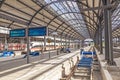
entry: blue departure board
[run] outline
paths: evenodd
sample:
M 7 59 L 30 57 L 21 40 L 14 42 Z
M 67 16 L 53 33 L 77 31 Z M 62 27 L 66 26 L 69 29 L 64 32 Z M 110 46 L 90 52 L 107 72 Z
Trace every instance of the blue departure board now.
M 47 33 L 47 28 L 45 27 L 37 27 L 33 28 L 29 28 L 28 32 L 28 36 L 45 36 Z
M 14 29 L 9 31 L 11 32 L 9 33 L 10 37 L 25 37 L 26 30 L 24 29 Z

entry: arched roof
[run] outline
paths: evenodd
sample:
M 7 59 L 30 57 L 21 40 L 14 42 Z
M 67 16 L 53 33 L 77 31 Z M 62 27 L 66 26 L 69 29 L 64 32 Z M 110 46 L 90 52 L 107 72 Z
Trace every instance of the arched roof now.
M 100 17 L 102 17 L 102 13 L 104 8 L 108 7 L 110 6 L 103 6 L 103 4 L 102 0 L 1 0 L 0 3 L 0 26 L 10 28 L 12 29 L 17 28 L 26 28 L 27 26 L 32 27 L 37 27 L 46 26 L 49 28 L 49 32 L 52 33 L 52 31 L 57 31 L 59 35 L 68 35 L 68 36 L 72 35 L 71 37 L 79 39 L 92 38 L 94 38 L 95 35 L 99 26 L 100 21 Z M 119 15 L 120 12 L 119 7 L 120 6 L 119 3 L 113 0 L 111 0 L 111 5 L 114 6 L 113 9 L 114 11 L 112 17 L 113 35 L 114 36 L 118 35 L 119 31 L 117 31 L 119 27 L 119 24 L 116 22 L 120 22 Z M 116 19 L 117 16 L 117 21 Z M 115 27 L 117 26 L 118 28 Z

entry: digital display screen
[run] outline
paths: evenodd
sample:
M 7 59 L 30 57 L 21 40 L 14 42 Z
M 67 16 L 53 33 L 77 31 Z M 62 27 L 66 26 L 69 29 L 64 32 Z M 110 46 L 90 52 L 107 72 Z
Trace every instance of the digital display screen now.
M 45 36 L 47 33 L 47 28 L 45 27 L 39 27 L 35 28 L 29 28 L 28 32 L 28 36 Z
M 9 33 L 10 37 L 25 37 L 26 30 L 24 29 L 12 29 L 14 30 L 10 30 L 10 35 Z

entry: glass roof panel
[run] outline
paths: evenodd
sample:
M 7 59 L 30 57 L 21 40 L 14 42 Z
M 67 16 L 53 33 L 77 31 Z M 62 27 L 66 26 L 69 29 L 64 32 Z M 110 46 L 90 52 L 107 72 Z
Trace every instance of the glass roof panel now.
M 112 16 L 112 29 L 113 29 L 119 26 L 120 24 L 120 3 L 114 12 Z
M 62 14 L 61 15 L 60 17 L 64 18 L 66 22 L 67 21 L 71 26 L 72 27 L 78 32 L 85 37 L 89 38 L 89 34 L 84 21 L 81 14 L 80 15 L 80 11 L 78 7 L 76 2 L 72 1 L 59 1 L 55 3 L 53 3 L 50 5 L 54 10 L 55 11 L 59 14 L 58 15 Z M 47 4 L 53 2 L 54 1 L 58 1 L 56 0 L 45 0 Z M 73 25 L 76 24 L 78 25 Z

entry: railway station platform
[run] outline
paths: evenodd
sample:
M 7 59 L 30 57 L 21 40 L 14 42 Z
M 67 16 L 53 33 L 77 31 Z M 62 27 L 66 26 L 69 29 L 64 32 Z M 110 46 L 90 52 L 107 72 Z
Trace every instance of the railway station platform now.
M 71 71 L 71 69 L 74 65 L 75 67 L 77 62 L 78 56 L 80 60 L 81 59 L 80 50 L 76 50 L 74 51 L 70 52 L 72 53 L 67 53 L 66 55 L 66 53 L 63 55 L 56 56 L 50 59 L 46 59 L 45 61 L 45 59 L 38 61 L 27 64 L 17 67 L 6 70 L 0 72 L 0 80 L 7 80 L 9 77 L 9 80 L 62 80 L 63 70 L 63 66 L 65 69 L 65 75 L 70 75 Z M 88 79 L 90 80 L 102 80 L 102 78 L 98 75 L 101 73 L 97 72 L 96 72 L 93 77 L 95 79 Z M 84 51 L 89 51 L 91 48 L 91 46 L 87 46 L 89 47 L 84 47 Z M 71 78 L 71 80 L 78 80 L 80 79 Z M 99 76 L 99 79 L 98 78 Z
M 78 51 L 75 51 L 71 53 L 66 54 L 63 56 L 64 55 L 60 56 L 59 56 L 52 58 L 51 59 L 46 61 L 47 60 L 43 60 L 35 62 L 21 66 L 11 69 L 0 72 L 0 80 L 8 80 L 6 79 L 13 80 L 57 80 L 61 77 L 61 73 L 62 65 L 64 62 L 65 66 L 70 67 L 71 65 L 69 63 L 69 59 L 72 57 L 75 62 L 77 60 L 77 56 L 80 56 L 79 51 L 80 53 L 80 50 L 76 50 Z
M 11 80 L 21 79 L 21 80 L 25 79 L 26 80 L 30 80 L 30 77 L 38 76 L 40 75 L 41 77 L 43 73 L 47 73 L 48 75 L 48 72 L 50 76 L 52 76 L 51 78 L 54 76 L 50 74 L 52 74 L 50 70 L 55 71 L 53 70 L 52 69 L 56 68 L 56 70 L 54 70 L 59 73 L 59 77 L 56 78 L 60 78 L 61 76 L 61 69 L 62 69 L 61 67 L 63 66 L 61 66 L 64 62 L 65 64 L 65 66 L 69 67 L 72 65 L 70 64 L 69 63 L 70 59 L 72 56 L 74 63 L 74 65 L 77 59 L 77 56 L 81 57 L 80 56 L 80 50 L 72 50 L 72 53 L 62 53 L 62 55 L 55 56 L 51 57 L 51 59 L 46 58 L 45 60 L 45 58 L 40 60 L 40 61 L 29 63 L 31 64 L 26 64 L 21 66 L 9 69 L 5 68 L 8 70 L 3 70 L 2 72 L 2 67 L 10 67 L 9 65 L 12 64 L 14 63 L 12 63 L 10 62 L 11 58 L 10 56 L 10 58 L 2 59 L 0 60 L 4 60 L 0 62 L 3 62 L 3 64 L 0 64 L 1 68 L 0 76 L 0 80 L 6 80 L 8 78 Z M 85 47 L 84 50 L 86 51 L 91 47 Z M 13 61 L 17 59 L 19 58 L 17 56 L 16 59 L 13 58 Z M 9 61 L 7 62 L 8 63 L 4 63 L 7 59 Z M 16 63 L 15 63 L 16 65 L 20 63 L 18 62 Z M 46 80 L 46 79 L 44 76 L 45 80 Z M 50 51 L 53 52 L 55 51 Z M 47 77 L 49 80 L 48 76 Z M 47 52 L 46 54 L 48 54 Z M 55 52 L 54 54 L 56 54 Z M 9 64 L 7 65 L 5 64 Z M 43 80 L 43 78 L 41 79 Z
M 66 53 L 62 55 L 55 56 L 50 59 L 42 59 L 38 61 L 37 61 L 27 64 L 17 67 L 16 67 L 2 71 L 0 73 L 0 80 L 7 80 L 9 77 L 9 80 L 60 80 L 64 80 L 64 79 L 62 79 L 63 71 L 62 73 L 63 69 L 64 66 L 65 70 L 65 74 L 68 75 L 71 73 L 71 67 L 75 65 L 76 65 L 77 59 L 78 56 L 80 60 L 81 59 L 80 50 L 75 50 L 73 51 L 71 52 L 73 53 L 67 53 L 66 55 Z M 120 67 L 118 59 L 120 58 L 115 59 L 117 66 L 111 66 L 107 65 L 105 60 L 104 59 L 104 54 L 100 54 L 100 52 L 96 49 L 95 48 L 98 59 L 99 67 L 98 65 L 96 69 L 92 71 L 92 76 L 91 74 L 92 78 L 90 79 L 84 79 L 87 80 L 119 80 L 119 76 L 120 70 L 119 72 Z M 89 51 L 91 48 L 91 46 L 87 46 L 89 47 L 83 47 L 84 51 Z M 71 80 L 78 80 L 81 78 L 71 78 Z M 68 80 L 66 78 L 65 80 Z M 48 54 L 47 52 L 46 54 Z
M 114 60 L 116 64 L 117 65 L 110 66 L 112 65 L 108 65 L 106 60 L 104 59 L 105 55 L 104 53 L 102 54 L 101 55 L 99 51 L 96 52 L 99 54 L 97 54 L 100 64 L 101 70 L 101 74 L 103 78 L 103 80 L 119 80 L 120 78 L 119 79 L 120 73 L 120 62 L 119 64 L 120 56 L 119 58 L 120 53 L 118 53 L 120 52 L 116 53 L 116 49 L 117 49 L 118 52 L 120 50 L 118 48 L 113 48 L 115 49 L 113 53 L 114 53 Z
M 120 80 L 120 0 L 0 0 L 0 80 Z

